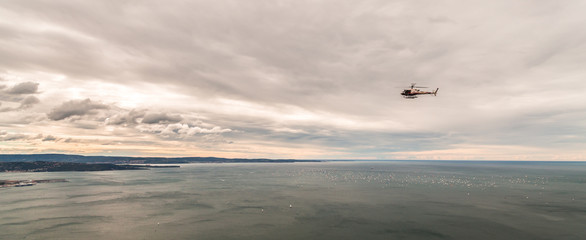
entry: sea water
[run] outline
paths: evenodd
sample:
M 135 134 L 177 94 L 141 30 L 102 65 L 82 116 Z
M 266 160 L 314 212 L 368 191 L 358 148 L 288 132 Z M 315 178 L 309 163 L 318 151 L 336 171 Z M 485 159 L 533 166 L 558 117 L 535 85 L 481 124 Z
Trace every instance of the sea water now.
M 0 173 L 0 179 L 20 180 L 25 179 L 67 179 L 69 182 L 41 183 L 34 186 L 0 189 L 0 239 L 584 239 L 586 233 L 586 163 L 502 162 L 449 162 L 417 161 L 357 162 L 186 164 L 178 168 L 124 171 L 32 173 Z

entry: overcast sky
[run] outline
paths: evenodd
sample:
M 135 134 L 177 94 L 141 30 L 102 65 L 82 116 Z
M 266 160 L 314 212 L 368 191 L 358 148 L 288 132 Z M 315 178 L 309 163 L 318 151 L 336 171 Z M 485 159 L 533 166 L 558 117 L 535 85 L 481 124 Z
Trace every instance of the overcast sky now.
M 435 0 L 396 0 L 364 1 L 349 0 L 151 1 L 36 1 L 0 0 L 0 153 L 62 153 L 92 155 L 155 156 L 206 156 L 256 158 L 349 159 L 564 160 L 586 160 L 586 10 L 586 1 L 494 0 L 439 1 Z M 422 96 L 416 99 L 404 99 L 399 93 L 412 83 L 440 89 L 437 96 Z

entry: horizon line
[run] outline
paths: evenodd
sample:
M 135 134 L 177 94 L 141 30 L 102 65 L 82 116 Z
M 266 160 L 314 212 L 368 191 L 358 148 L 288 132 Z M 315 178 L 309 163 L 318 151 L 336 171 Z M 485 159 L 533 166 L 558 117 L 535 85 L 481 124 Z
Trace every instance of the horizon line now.
M 119 158 L 156 158 L 171 159 L 194 158 L 206 158 L 229 159 L 234 160 L 238 159 L 249 160 L 267 160 L 284 161 L 288 160 L 305 161 L 320 161 L 325 162 L 325 161 L 348 162 L 373 162 L 396 161 L 414 161 L 437 162 L 457 161 L 458 162 L 556 162 L 560 163 L 567 162 L 586 162 L 586 160 L 524 160 L 512 159 L 508 160 L 496 159 L 491 160 L 489 159 L 451 159 L 447 160 L 441 159 L 354 159 L 350 158 L 346 159 L 329 159 L 293 158 L 252 158 L 238 157 L 232 158 L 208 156 L 182 156 L 178 157 L 160 156 L 127 156 L 93 155 L 72 154 L 66 153 L 29 153 L 7 154 L 1 153 L 0 156 L 15 155 L 25 155 L 29 156 L 38 155 L 60 155 L 69 156 L 94 157 Z

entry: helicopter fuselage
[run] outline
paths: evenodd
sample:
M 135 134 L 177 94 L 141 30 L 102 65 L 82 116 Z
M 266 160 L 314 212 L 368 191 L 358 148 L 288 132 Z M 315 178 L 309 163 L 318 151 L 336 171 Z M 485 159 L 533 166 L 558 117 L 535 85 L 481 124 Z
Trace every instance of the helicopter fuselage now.
M 422 91 L 418 89 L 414 88 L 410 88 L 412 89 L 406 89 L 401 92 L 401 96 L 402 95 L 406 98 L 410 99 L 417 98 L 417 95 L 430 94 L 436 95 L 439 88 L 435 89 L 437 90 L 432 92 L 430 91 Z

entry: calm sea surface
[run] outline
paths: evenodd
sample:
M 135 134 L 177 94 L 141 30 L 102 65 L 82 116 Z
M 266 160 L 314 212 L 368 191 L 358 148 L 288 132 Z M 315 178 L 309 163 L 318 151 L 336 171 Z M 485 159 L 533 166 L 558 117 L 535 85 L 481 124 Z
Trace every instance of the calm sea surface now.
M 586 163 L 394 162 L 326 162 L 322 163 L 306 163 L 186 164 L 180 168 L 131 171 L 34 173 L 0 173 L 0 179 L 44 179 L 65 178 L 70 182 L 54 183 L 43 183 L 27 187 L 0 189 L 0 239 L 586 239 Z

